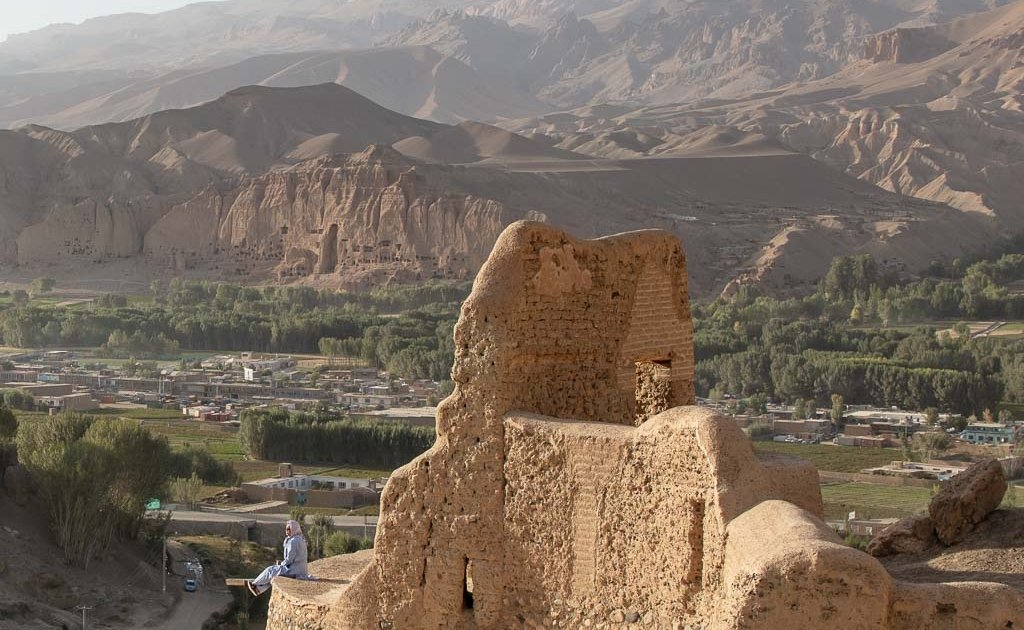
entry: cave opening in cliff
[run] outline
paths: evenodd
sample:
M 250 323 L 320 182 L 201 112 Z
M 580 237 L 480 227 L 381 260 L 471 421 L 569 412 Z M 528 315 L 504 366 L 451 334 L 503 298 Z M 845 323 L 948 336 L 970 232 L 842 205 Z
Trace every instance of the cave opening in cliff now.
M 319 267 L 318 273 L 331 273 L 336 269 L 338 262 L 338 224 L 331 224 L 328 229 L 322 241 Z
M 472 610 L 474 606 L 474 596 L 473 591 L 474 587 L 473 580 L 473 562 L 467 558 L 464 561 L 463 586 L 463 609 L 468 610 Z

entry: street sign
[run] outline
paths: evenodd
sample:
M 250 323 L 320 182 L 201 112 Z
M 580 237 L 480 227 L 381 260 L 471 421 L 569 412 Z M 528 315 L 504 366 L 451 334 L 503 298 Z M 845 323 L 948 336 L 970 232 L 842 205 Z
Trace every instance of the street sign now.
M 153 498 L 155 499 L 150 499 L 146 501 L 145 508 L 147 510 L 159 510 L 161 507 L 161 500 Z

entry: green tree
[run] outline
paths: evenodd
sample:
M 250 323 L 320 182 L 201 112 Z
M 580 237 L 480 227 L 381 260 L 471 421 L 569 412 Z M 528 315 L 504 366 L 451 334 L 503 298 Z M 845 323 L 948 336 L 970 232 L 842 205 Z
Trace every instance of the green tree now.
M 338 531 L 331 534 L 325 544 L 324 551 L 325 557 L 351 553 L 365 549 L 373 548 L 373 542 L 371 539 L 355 537 L 345 532 Z
M 0 407 L 0 441 L 11 440 L 15 438 L 17 434 L 18 424 L 18 420 L 12 411 L 6 407 Z
M 48 503 L 52 529 L 68 563 L 86 567 L 94 556 L 107 547 L 115 536 L 136 537 L 144 515 L 146 498 L 162 496 L 166 483 L 170 450 L 166 440 L 152 435 L 137 422 L 111 419 L 100 419 L 72 414 L 63 414 L 44 422 L 28 423 L 18 430 L 17 442 L 19 457 L 32 474 Z
M 924 414 L 926 423 L 929 427 L 934 427 L 938 422 L 939 416 L 938 409 L 934 407 L 928 407 L 924 410 Z
M 856 325 L 862 323 L 864 320 L 864 308 L 858 300 L 854 305 L 850 312 L 849 319 L 850 323 Z
M 178 477 L 171 480 L 170 485 L 169 493 L 174 501 L 185 505 L 190 509 L 194 509 L 198 505 L 203 483 L 196 472 L 193 472 L 191 476 L 187 478 Z
M 304 528 L 304 531 L 308 549 L 311 559 L 317 559 L 325 557 L 325 549 L 327 541 L 334 531 L 334 522 L 332 516 L 321 514 L 316 514 L 311 519 L 309 525 Z
M 11 294 L 12 303 L 19 308 L 23 307 L 28 304 L 30 297 L 26 291 L 22 289 L 16 289 Z
M 23 390 L 19 389 L 4 389 L 2 390 L 3 405 L 9 409 L 16 409 L 20 410 L 31 411 L 35 409 L 35 401 L 34 397 Z
M 53 278 L 47 277 L 38 277 L 33 280 L 31 284 L 31 295 L 34 297 L 50 293 L 56 286 L 56 282 Z
M 806 419 L 807 415 L 807 411 L 805 403 L 802 398 L 797 398 L 794 403 L 793 413 L 792 416 L 794 420 L 801 420 Z
M 948 435 L 943 432 L 925 432 L 914 435 L 914 450 L 920 454 L 922 459 L 926 461 L 934 459 L 937 455 L 946 450 L 951 446 L 951 441 Z
M 970 423 L 977 420 L 972 420 L 973 416 L 966 418 L 962 415 L 958 415 L 953 417 L 950 424 L 955 430 L 960 431 L 965 430 Z
M 843 395 L 838 394 L 831 394 L 831 401 L 832 405 L 831 410 L 831 419 L 837 430 L 841 430 L 844 426 L 844 415 L 845 407 Z
M 767 398 L 762 394 L 754 394 L 746 399 L 747 406 L 752 414 L 757 414 L 759 415 L 767 413 Z
M 754 422 L 747 428 L 747 432 L 751 440 L 758 441 L 771 440 L 773 436 L 773 431 L 771 426 L 766 423 Z

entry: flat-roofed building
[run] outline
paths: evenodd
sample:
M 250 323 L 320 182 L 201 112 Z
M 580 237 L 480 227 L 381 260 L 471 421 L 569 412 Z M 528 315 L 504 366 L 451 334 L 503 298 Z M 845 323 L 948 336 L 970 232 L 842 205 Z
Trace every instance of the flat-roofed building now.
M 1016 428 L 1011 425 L 1005 425 L 998 423 L 974 423 L 969 425 L 961 434 L 961 438 L 973 444 L 989 444 L 1008 443 L 1013 442 L 1016 434 Z
M 18 389 L 37 397 L 42 396 L 66 396 L 74 393 L 74 386 L 70 384 L 57 383 L 37 384 L 15 383 L 5 383 L 2 387 Z

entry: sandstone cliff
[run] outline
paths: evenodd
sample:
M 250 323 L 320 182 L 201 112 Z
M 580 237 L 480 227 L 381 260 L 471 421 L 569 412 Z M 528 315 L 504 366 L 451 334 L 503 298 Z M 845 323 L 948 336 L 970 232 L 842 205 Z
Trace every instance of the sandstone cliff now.
M 184 270 L 213 263 L 234 268 L 239 273 L 252 273 L 272 267 L 280 278 L 300 278 L 315 274 L 340 276 L 350 280 L 382 274 L 386 277 L 397 273 L 406 280 L 436 277 L 465 279 L 475 272 L 486 257 L 486 248 L 516 215 L 497 202 L 451 190 L 439 170 L 412 163 L 393 150 L 375 146 L 350 157 L 325 157 L 242 181 L 236 188 L 223 192 L 210 188 L 184 203 L 171 207 L 144 236 L 143 255 L 155 263 Z M 188 233 L 204 235 L 200 238 L 182 239 Z
M 910 63 L 924 61 L 955 47 L 955 43 L 946 39 L 933 30 L 924 28 L 915 29 L 897 28 L 868 38 L 865 48 L 865 58 L 875 62 L 891 61 L 897 63 Z

